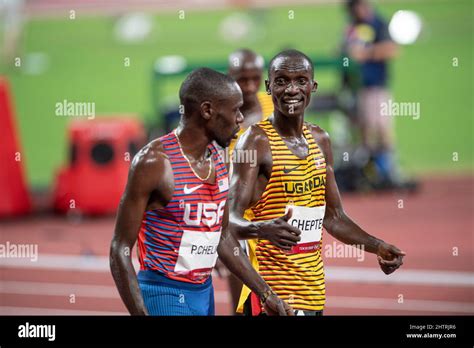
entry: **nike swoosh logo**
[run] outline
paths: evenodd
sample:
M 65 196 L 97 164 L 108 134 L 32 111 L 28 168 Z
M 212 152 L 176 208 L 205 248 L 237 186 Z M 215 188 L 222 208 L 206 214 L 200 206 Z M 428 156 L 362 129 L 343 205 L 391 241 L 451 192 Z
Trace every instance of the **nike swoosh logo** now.
M 192 193 L 197 190 L 204 185 L 202 184 L 189 188 L 188 189 L 187 185 L 185 185 L 184 190 L 184 194 L 188 194 Z
M 292 168 L 288 168 L 284 167 L 283 172 L 286 174 L 288 174 L 296 169 L 302 165 L 300 164 Z

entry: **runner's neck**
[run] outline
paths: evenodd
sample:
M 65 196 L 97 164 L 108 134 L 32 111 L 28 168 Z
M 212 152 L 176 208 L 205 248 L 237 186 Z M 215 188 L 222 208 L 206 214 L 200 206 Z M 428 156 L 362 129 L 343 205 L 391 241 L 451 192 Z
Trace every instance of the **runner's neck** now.
M 208 160 L 211 154 L 208 148 L 210 141 L 205 135 L 200 132 L 199 128 L 194 128 L 187 126 L 189 125 L 183 126 L 179 125 L 175 132 L 182 150 L 186 157 L 196 162 L 203 162 Z
M 281 137 L 291 137 L 302 138 L 303 134 L 304 114 L 300 115 L 295 115 L 291 117 L 288 117 L 282 114 L 281 115 L 276 109 L 274 113 L 269 119 L 273 126 L 277 132 Z

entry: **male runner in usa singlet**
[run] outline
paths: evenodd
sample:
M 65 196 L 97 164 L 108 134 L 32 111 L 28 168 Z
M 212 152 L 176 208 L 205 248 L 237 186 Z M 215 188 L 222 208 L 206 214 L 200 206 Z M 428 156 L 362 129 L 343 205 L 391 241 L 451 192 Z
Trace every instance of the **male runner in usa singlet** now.
M 130 168 L 128 182 L 119 207 L 114 236 L 111 244 L 110 259 L 111 271 L 122 299 L 130 313 L 136 315 L 214 315 L 214 298 L 211 275 L 218 254 L 223 263 L 260 297 L 266 312 L 271 315 L 293 314 L 292 309 L 274 293 L 253 268 L 228 227 L 228 211 L 226 203 L 229 184 L 226 167 L 213 142 L 226 148 L 238 132 L 243 118 L 239 109 L 242 105 L 242 93 L 236 82 L 230 77 L 207 68 L 200 68 L 189 74 L 181 86 L 179 95 L 184 111 L 177 129 L 145 146 L 135 157 Z M 266 228 L 288 231 L 297 230 L 286 222 L 290 215 L 276 219 Z M 137 277 L 131 261 L 131 250 L 138 238 L 140 269 Z
M 274 112 L 269 118 L 251 127 L 241 136 L 235 150 L 257 151 L 257 166 L 251 166 L 246 163 L 233 163 L 234 167 L 229 200 L 232 224 L 239 224 L 240 228 L 233 229 L 239 239 L 248 239 L 250 257 L 254 267 L 277 294 L 294 308 L 298 315 L 322 315 L 325 299 L 324 271 L 321 255 L 322 227 L 343 243 L 360 246 L 366 251 L 377 255 L 382 270 L 388 275 L 401 266 L 404 253 L 394 246 L 372 236 L 363 230 L 346 215 L 343 209 L 333 171 L 333 159 L 328 134 L 321 128 L 304 121 L 304 112 L 310 101 L 311 93 L 316 91 L 317 84 L 314 80 L 313 63 L 307 56 L 297 50 L 288 50 L 280 53 L 271 60 L 268 73 L 267 92 L 273 96 Z M 261 300 L 245 286 L 241 296 L 238 311 L 258 316 L 262 311 Z M 292 211 L 289 223 L 298 228 L 299 232 L 260 229 L 261 225 L 288 213 Z

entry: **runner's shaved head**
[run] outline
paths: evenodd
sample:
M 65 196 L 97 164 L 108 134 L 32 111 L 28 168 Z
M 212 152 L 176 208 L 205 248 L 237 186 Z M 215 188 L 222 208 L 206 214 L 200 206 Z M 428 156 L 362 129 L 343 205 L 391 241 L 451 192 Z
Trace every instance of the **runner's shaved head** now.
M 229 55 L 228 60 L 228 69 L 231 76 L 236 73 L 243 69 L 262 69 L 263 71 L 264 65 L 264 60 L 262 56 L 258 54 L 251 50 L 243 48 L 245 49 L 240 49 L 233 52 Z
M 275 69 L 284 68 L 294 69 L 295 68 L 309 68 L 313 77 L 314 77 L 314 69 L 312 60 L 306 55 L 298 50 L 291 49 L 289 50 L 285 50 L 279 53 L 271 59 L 268 69 L 268 73 L 269 79 L 271 74 Z
M 236 82 L 231 77 L 216 71 L 209 68 L 198 68 L 190 73 L 183 82 L 180 88 L 179 94 L 180 102 L 185 108 L 185 109 L 190 111 L 199 107 L 200 104 L 205 101 L 218 102 L 225 100 L 230 94 L 234 93 L 239 88 Z

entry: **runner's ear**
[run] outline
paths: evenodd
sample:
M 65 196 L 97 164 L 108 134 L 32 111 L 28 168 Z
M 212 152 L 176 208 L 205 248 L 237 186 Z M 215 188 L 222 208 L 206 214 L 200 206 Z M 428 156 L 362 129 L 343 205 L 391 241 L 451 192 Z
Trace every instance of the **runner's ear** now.
M 265 85 L 266 91 L 268 95 L 271 95 L 270 85 L 269 80 L 265 80 Z
M 316 92 L 316 91 L 318 87 L 318 85 L 317 81 L 313 80 L 313 86 L 311 92 L 314 92 L 312 93 Z
M 205 101 L 200 104 L 201 115 L 204 119 L 209 120 L 212 116 L 212 105 L 210 101 Z

